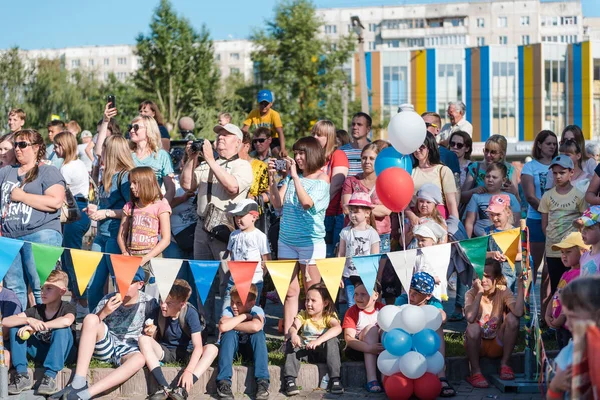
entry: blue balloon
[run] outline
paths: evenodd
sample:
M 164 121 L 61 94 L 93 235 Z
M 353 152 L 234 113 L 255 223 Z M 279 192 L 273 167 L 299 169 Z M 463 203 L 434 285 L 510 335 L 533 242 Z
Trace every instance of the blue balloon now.
M 401 329 L 393 329 L 388 332 L 384 338 L 383 343 L 385 349 L 390 353 L 395 356 L 400 357 L 409 352 L 413 345 L 413 341 L 411 335 Z
M 387 334 L 388 333 L 384 331 L 382 334 L 381 339 L 381 343 L 383 344 L 385 340 L 385 338 Z
M 410 175 L 412 172 L 412 159 L 411 155 L 403 155 L 396 150 L 392 147 L 387 147 L 380 152 L 377 156 L 374 166 L 375 172 L 377 176 L 383 171 L 388 168 L 393 167 L 399 167 L 403 169 Z
M 430 329 L 423 329 L 423 330 L 413 335 L 412 342 L 414 350 L 426 357 L 432 356 L 434 354 L 438 351 L 441 343 L 439 335 L 434 331 Z

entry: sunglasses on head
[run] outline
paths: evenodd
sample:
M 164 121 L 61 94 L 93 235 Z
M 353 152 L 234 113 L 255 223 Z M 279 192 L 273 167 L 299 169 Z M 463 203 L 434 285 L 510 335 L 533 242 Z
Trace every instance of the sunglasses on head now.
M 22 141 L 19 141 L 14 143 L 15 148 L 25 149 L 26 148 L 33 145 L 34 144 Z
M 577 151 L 581 151 L 580 147 L 578 143 L 578 142 L 573 139 L 563 139 L 565 140 L 561 140 L 560 145 L 573 145 L 575 146 Z
M 255 143 L 263 143 L 268 139 L 264 138 L 256 138 L 258 139 L 253 139 L 252 142 Z
M 454 141 L 450 141 L 449 144 L 451 148 L 463 149 L 462 148 L 466 145 L 463 143 L 459 143 Z

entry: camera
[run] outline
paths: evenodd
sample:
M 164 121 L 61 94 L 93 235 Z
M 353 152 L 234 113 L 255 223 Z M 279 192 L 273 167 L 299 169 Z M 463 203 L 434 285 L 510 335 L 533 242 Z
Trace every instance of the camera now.
M 202 150 L 204 142 L 205 139 L 200 139 L 198 140 L 194 140 L 192 143 L 190 148 L 192 152 L 196 153 L 201 152 L 202 152 Z
M 276 159 L 275 158 L 274 163 L 275 170 L 280 171 L 286 170 L 287 166 L 287 164 L 286 160 L 282 159 Z

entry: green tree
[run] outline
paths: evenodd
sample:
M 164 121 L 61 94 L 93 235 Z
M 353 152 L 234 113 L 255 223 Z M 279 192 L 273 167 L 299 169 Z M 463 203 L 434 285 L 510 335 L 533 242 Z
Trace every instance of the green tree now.
M 137 54 L 140 58 L 140 67 L 134 78 L 134 82 L 144 96 L 157 102 L 167 121 L 175 125 L 180 116 L 189 115 L 199 108 L 211 107 L 215 106 L 215 95 L 219 82 L 218 70 L 214 62 L 213 45 L 205 25 L 197 33 L 187 19 L 177 16 L 169 0 L 162 0 L 154 12 L 149 35 L 140 34 L 137 39 Z
M 281 112 L 287 137 L 300 137 L 306 134 L 314 121 L 326 117 L 341 126 L 342 115 L 341 98 L 342 87 L 347 78 L 342 66 L 350 61 L 354 46 L 350 37 L 342 37 L 336 42 L 325 39 L 319 34 L 323 22 L 316 14 L 314 4 L 308 0 L 285 0 L 276 6 L 274 21 L 267 21 L 267 29 L 255 31 L 251 38 L 256 45 L 257 50 L 251 56 L 258 70 L 258 84 L 263 88 L 269 89 L 275 93 L 275 108 Z
M 0 54 L 0 132 L 7 126 L 7 115 L 11 108 L 24 108 L 23 83 L 27 80 L 28 72 L 19 54 L 18 48 L 12 48 Z

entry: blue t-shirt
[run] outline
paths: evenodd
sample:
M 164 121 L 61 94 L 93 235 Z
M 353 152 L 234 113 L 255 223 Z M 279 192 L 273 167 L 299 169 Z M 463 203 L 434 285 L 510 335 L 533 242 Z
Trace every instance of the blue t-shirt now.
M 133 160 L 136 167 L 147 166 L 153 169 L 157 178 L 159 186 L 162 186 L 163 181 L 163 177 L 174 174 L 174 170 L 172 165 L 172 161 L 169 154 L 165 150 L 161 149 L 157 153 L 153 153 L 141 160 L 137 156 L 135 152 L 132 153 Z
M 178 318 L 166 317 L 165 331 L 161 337 L 160 343 L 164 345 L 168 348 L 181 348 L 188 349 L 192 347 L 191 336 L 189 336 L 185 333 L 180 324 Z M 188 306 L 185 318 L 186 323 L 191 333 L 192 334 L 201 332 L 202 328 L 199 316 L 198 311 L 192 307 Z
M 348 159 L 349 165 L 349 170 L 347 176 L 354 176 L 362 172 L 361 162 L 361 158 L 362 148 L 354 148 L 351 142 L 347 144 L 342 146 L 339 149 L 345 152 Z
M 439 146 L 440 159 L 442 163 L 448 167 L 454 174 L 460 174 L 460 165 L 456 154 L 451 151 L 445 147 Z
M 489 205 L 489 202 L 493 195 L 488 193 L 479 194 L 474 193 L 466 207 L 466 212 L 475 212 L 477 215 L 475 225 L 474 224 L 473 236 L 486 236 L 485 229 L 491 225 L 491 221 L 486 211 Z M 500 194 L 508 195 L 510 198 L 510 207 L 513 213 L 520 214 L 521 207 L 519 202 L 515 196 L 510 193 L 503 192 Z
M 16 315 L 22 312 L 22 307 L 19 300 L 16 295 L 13 291 L 9 289 L 4 287 L 0 292 L 0 311 L 2 314 L 2 319 L 11 316 Z
M 427 302 L 427 305 L 431 305 L 439 309 L 443 310 L 443 306 L 440 300 L 432 296 Z M 408 304 L 408 296 L 405 292 L 396 299 L 395 304 L 397 306 L 405 305 Z
M 264 311 L 260 306 L 255 306 L 249 311 L 253 318 L 256 316 L 261 316 L 263 323 L 263 328 L 264 330 L 265 316 Z M 241 332 L 239 332 L 238 336 L 240 344 L 245 344 L 249 342 L 249 334 Z M 226 317 L 233 318 L 234 316 L 233 312 L 231 307 L 227 307 L 222 313 L 222 317 Z
M 111 179 L 110 192 L 106 192 L 101 184 L 99 191 L 99 203 L 98 210 L 104 210 L 110 209 L 113 210 L 122 210 L 125 204 L 130 201 L 130 186 L 128 178 L 129 172 L 125 171 L 123 174 L 115 173 Z M 112 237 L 116 239 L 119 231 L 120 219 L 112 218 L 107 218 L 98 222 L 98 234 Z M 119 174 L 121 183 L 119 189 Z
M 159 130 L 161 138 L 162 140 L 162 138 L 166 139 L 170 139 L 170 136 L 168 131 L 166 127 L 162 125 L 159 125 Z

